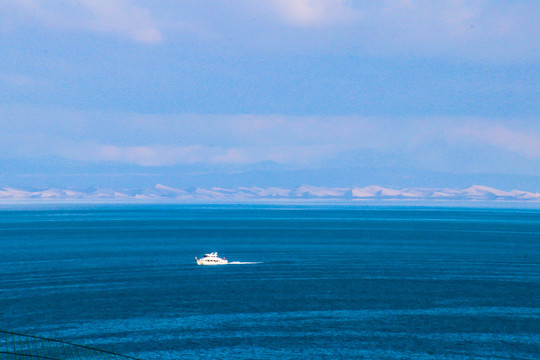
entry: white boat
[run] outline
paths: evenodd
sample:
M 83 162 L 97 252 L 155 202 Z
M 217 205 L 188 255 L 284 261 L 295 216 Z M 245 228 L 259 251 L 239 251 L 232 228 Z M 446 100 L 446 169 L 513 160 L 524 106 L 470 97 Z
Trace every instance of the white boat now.
M 198 259 L 196 256 L 195 259 L 198 265 L 223 265 L 228 264 L 228 260 L 224 258 L 220 258 L 217 253 L 218 252 L 213 252 L 209 254 L 205 254 L 204 258 Z

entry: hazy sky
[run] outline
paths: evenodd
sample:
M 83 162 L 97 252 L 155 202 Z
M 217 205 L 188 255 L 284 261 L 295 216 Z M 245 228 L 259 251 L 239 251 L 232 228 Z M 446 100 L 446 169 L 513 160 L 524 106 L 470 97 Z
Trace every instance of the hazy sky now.
M 426 173 L 426 186 L 454 186 L 453 175 L 529 176 L 529 190 L 540 190 L 540 145 L 540 2 L 536 0 L 379 0 L 181 0 L 142 1 L 134 0 L 0 0 L 0 186 L 15 185 L 22 178 L 27 186 L 87 186 L 85 174 L 109 176 L 125 173 L 153 174 L 152 181 L 183 173 L 172 186 L 193 186 L 189 172 L 211 172 L 216 186 L 221 175 L 266 169 L 258 175 L 235 178 L 237 186 L 268 182 L 267 175 L 289 173 L 291 183 L 310 183 L 304 169 L 326 174 L 328 185 L 332 185 L 332 170 L 341 169 L 341 184 L 364 186 L 378 181 L 377 172 Z M 447 173 L 434 182 L 429 173 Z M 362 178 L 353 176 L 365 168 Z

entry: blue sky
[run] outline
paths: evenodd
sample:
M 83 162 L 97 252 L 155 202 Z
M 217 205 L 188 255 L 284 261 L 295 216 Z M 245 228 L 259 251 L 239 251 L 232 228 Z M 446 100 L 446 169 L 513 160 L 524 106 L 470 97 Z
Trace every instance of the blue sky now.
M 174 186 L 322 185 L 464 186 L 480 181 L 486 185 L 540 191 L 540 26 L 537 20 L 540 2 L 531 0 L 452 1 L 400 0 L 365 1 L 343 0 L 231 0 L 227 1 L 45 0 L 0 0 L 0 186 L 145 186 L 159 182 Z

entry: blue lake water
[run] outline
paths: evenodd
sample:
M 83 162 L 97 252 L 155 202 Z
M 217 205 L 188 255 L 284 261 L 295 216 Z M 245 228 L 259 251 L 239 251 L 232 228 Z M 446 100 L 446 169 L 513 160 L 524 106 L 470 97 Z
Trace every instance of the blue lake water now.
M 395 207 L 205 206 L 141 205 L 66 205 L 42 207 L 4 206 L 0 213 L 0 329 L 56 338 L 147 359 L 412 359 L 540 359 L 540 210 Z M 214 250 L 231 261 L 254 262 L 258 264 L 215 266 L 196 266 L 194 259 Z

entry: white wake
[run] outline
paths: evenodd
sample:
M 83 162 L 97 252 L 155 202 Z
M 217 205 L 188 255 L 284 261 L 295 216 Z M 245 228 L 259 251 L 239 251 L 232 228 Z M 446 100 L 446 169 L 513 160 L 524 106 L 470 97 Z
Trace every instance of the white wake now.
M 254 264 L 259 264 L 262 262 L 244 262 L 235 261 L 227 263 L 230 265 L 237 265 Z

